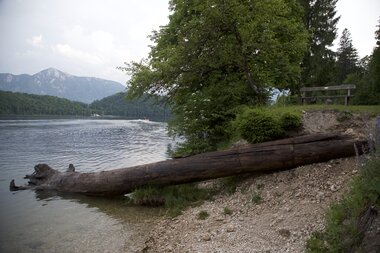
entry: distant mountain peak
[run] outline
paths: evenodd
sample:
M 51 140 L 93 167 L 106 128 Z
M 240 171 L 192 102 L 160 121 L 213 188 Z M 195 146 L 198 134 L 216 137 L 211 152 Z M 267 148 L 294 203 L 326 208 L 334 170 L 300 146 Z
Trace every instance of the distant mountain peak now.
M 113 81 L 91 77 L 79 77 L 71 75 L 54 68 L 48 68 L 37 73 L 31 76 L 26 74 L 20 75 L 14 75 L 6 73 L 0 73 L 0 90 L 16 92 L 22 92 L 31 94 L 56 96 L 86 103 L 90 103 L 95 100 L 98 100 L 124 90 L 126 89 L 122 84 Z
M 54 68 L 49 68 L 44 70 L 43 70 L 33 75 L 34 78 L 54 78 L 62 80 L 64 80 L 69 77 L 71 76 L 71 75 Z

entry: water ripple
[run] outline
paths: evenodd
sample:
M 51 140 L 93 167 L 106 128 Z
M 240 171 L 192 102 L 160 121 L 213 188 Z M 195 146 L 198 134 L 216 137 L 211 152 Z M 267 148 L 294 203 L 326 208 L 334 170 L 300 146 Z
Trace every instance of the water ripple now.
M 46 163 L 56 169 L 63 171 L 67 168 L 69 163 L 73 163 L 78 171 L 82 172 L 99 171 L 131 166 L 163 160 L 167 158 L 166 152 L 167 146 L 173 141 L 166 135 L 166 124 L 153 122 L 117 120 L 0 120 L 0 203 L 0 223 L 5 230 L 0 228 L 0 252 L 122 252 L 127 245 L 133 245 L 138 239 L 138 234 L 144 229 L 149 229 L 149 225 L 134 224 L 139 220 L 145 220 L 137 215 L 143 215 L 140 209 L 134 211 L 130 208 L 126 208 L 123 202 L 117 204 L 114 200 L 84 198 L 84 201 L 50 195 L 46 192 L 23 191 L 10 193 L 8 188 L 10 180 L 15 179 L 18 184 L 24 183 L 23 176 L 32 172 L 35 164 Z M 126 227 L 119 221 L 120 217 L 128 221 Z

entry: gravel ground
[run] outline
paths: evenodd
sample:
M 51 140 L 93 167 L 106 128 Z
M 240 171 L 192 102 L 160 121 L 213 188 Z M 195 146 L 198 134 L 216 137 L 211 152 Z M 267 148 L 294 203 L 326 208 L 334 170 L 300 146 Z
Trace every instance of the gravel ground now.
M 154 227 L 145 244 L 144 252 L 282 252 L 304 252 L 305 242 L 312 232 L 324 229 L 324 214 L 327 207 L 332 203 L 337 202 L 347 187 L 347 182 L 357 173 L 355 157 L 335 160 L 325 163 L 303 166 L 289 171 L 285 171 L 248 178 L 241 184 L 233 195 L 222 193 L 215 197 L 213 201 L 205 202 L 203 205 L 185 210 L 182 215 L 174 219 L 167 218 L 162 220 Z M 200 211 L 207 211 L 210 216 L 204 220 L 197 219 Z M 225 206 L 232 211 L 232 215 L 224 214 Z M 261 196 L 261 202 L 255 203 L 257 196 Z
M 313 164 L 300 167 L 290 170 L 255 176 L 248 176 L 238 187 L 236 192 L 231 195 L 221 192 L 212 201 L 208 201 L 199 206 L 186 209 L 183 214 L 173 219 L 169 218 L 162 218 L 152 229 L 145 243 L 139 252 L 229 252 L 260 252 L 264 253 L 285 252 L 304 252 L 306 241 L 314 231 L 321 231 L 324 227 L 324 215 L 326 210 L 332 203 L 336 203 L 348 187 L 348 183 L 357 172 L 357 162 L 356 157 L 332 160 L 326 163 Z M 337 132 L 349 134 L 356 138 L 366 137 L 373 129 L 374 121 L 355 114 L 351 119 L 341 122 L 337 121 L 338 112 L 332 111 L 316 111 L 304 113 L 303 118 L 303 133 L 310 133 Z M 210 216 L 204 220 L 199 220 L 198 215 L 201 211 L 206 211 Z M 210 186 L 219 183 L 218 179 L 204 184 Z M 230 209 L 232 214 L 225 214 L 224 208 Z

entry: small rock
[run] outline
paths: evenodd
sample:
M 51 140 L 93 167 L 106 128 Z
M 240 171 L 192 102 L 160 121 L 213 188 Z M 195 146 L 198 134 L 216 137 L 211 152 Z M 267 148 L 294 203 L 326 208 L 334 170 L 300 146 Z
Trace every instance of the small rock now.
M 206 241 L 210 241 L 211 240 L 211 236 L 209 235 L 203 235 L 201 238 L 201 240 Z
M 235 232 L 235 228 L 231 226 L 228 226 L 226 230 L 228 232 Z
M 287 238 L 290 237 L 291 234 L 289 230 L 287 229 L 281 229 L 278 231 L 280 235 Z
M 318 191 L 317 194 L 317 196 L 319 196 L 323 197 L 324 196 L 324 192 L 322 191 Z
M 337 187 L 335 185 L 331 185 L 330 188 L 331 191 L 333 192 L 337 191 Z
M 274 195 L 277 197 L 278 197 L 282 196 L 283 192 L 283 191 L 279 189 L 275 189 L 274 191 Z
M 352 128 L 348 128 L 344 133 L 345 134 L 350 135 L 354 134 L 354 130 Z

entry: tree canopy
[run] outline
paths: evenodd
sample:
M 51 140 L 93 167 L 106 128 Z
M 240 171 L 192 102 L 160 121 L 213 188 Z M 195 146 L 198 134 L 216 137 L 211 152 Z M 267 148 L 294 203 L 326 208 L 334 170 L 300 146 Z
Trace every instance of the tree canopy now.
M 152 34 L 151 39 L 154 44 L 147 59 L 140 62 L 130 62 L 125 69 L 131 75 L 129 96 L 140 96 L 145 93 L 166 95 L 175 117 L 170 126 L 171 133 L 186 137 L 187 143 L 197 143 L 201 145 L 190 152 L 199 152 L 214 148 L 216 143 L 228 135 L 227 126 L 234 116 L 234 109 L 241 105 L 266 103 L 271 88 L 290 88 L 299 84 L 300 64 L 306 48 L 307 34 L 302 22 L 302 9 L 297 0 L 207 0 L 171 0 L 170 5 L 171 13 L 168 24 Z
M 360 72 L 358 74 L 350 75 L 347 79 L 353 79 L 358 85 L 355 100 L 356 104 L 380 104 L 380 18 L 377 26 L 378 28 L 375 33 L 376 45 L 371 56 L 369 57 L 365 57 L 363 62 L 359 67 Z M 347 80 L 345 81 L 351 81 Z
M 308 49 L 304 57 L 302 65 L 302 75 L 301 86 L 319 86 L 331 84 L 335 81 L 334 69 L 335 61 L 335 53 L 330 48 L 337 36 L 337 30 L 336 26 L 340 18 L 341 17 L 336 17 L 336 4 L 338 0 L 299 0 L 304 9 L 304 24 L 310 34 L 308 46 Z
M 341 36 L 338 50 L 337 55 L 338 59 L 337 60 L 337 79 L 336 83 L 338 84 L 342 84 L 345 80 L 349 74 L 351 74 L 355 73 L 358 69 L 358 54 L 356 49 L 353 45 L 350 32 L 349 33 L 348 29 L 344 29 Z

